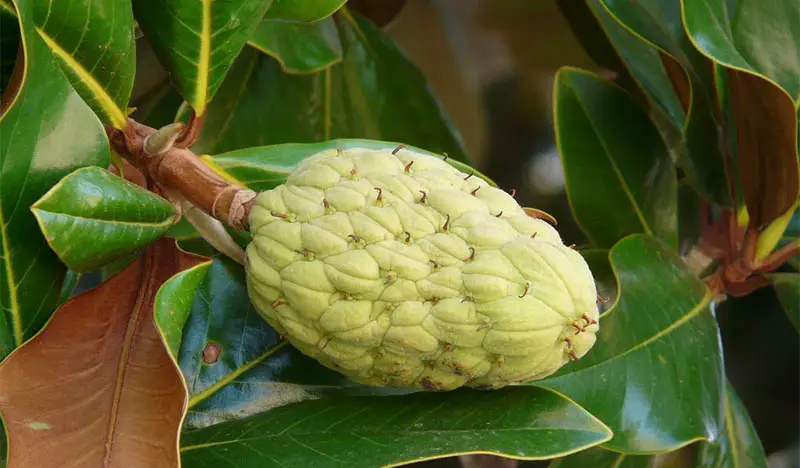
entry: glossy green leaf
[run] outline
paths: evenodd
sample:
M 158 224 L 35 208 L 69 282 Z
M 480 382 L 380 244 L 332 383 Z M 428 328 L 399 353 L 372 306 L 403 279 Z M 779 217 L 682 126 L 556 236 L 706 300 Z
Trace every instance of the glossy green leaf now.
M 684 103 L 686 118 L 683 127 L 683 140 L 679 152 L 679 162 L 689 178 L 698 191 L 717 203 L 729 206 L 730 202 L 725 176 L 723 155 L 720 150 L 717 136 L 718 130 L 714 115 L 716 99 L 710 62 L 694 48 L 682 27 L 680 3 L 671 1 L 654 2 L 649 0 L 601 0 L 603 6 L 610 15 L 630 32 L 665 54 L 663 65 L 668 66 L 667 73 L 673 81 L 673 88 L 677 87 L 679 100 Z
M 155 298 L 155 321 L 170 353 L 174 358 L 178 355 L 182 339 L 183 329 L 199 287 L 206 276 L 211 265 L 210 261 L 180 272 L 165 282 L 159 289 Z
M 290 73 L 307 73 L 316 72 L 341 61 L 342 57 L 342 47 L 336 26 L 332 18 L 327 18 L 313 23 L 294 21 L 267 19 L 262 20 L 248 41 L 250 45 L 273 57 L 278 61 L 285 72 Z
M 149 244 L 159 238 L 174 222 L 176 213 L 170 202 L 137 185 L 100 168 L 90 167 L 73 172 L 58 183 L 31 207 L 51 248 L 71 270 L 82 272 L 93 270 Z
M 315 153 L 330 149 L 359 147 L 371 149 L 393 149 L 398 147 L 398 143 L 358 139 L 336 139 L 318 143 L 288 143 L 268 146 L 248 148 L 224 153 L 211 157 L 204 157 L 205 161 L 215 169 L 236 180 L 242 185 L 258 192 L 271 189 L 285 182 L 286 178 L 299 162 Z M 472 172 L 492 185 L 497 185 L 485 175 L 460 162 L 448 157 L 447 162 L 461 171 L 467 173 Z M 423 149 L 411 146 L 405 146 L 411 150 L 437 157 L 442 156 Z
M 424 77 L 405 57 L 386 34 L 369 22 L 343 10 L 335 16 L 343 51 L 343 61 L 312 75 L 291 75 L 284 73 L 276 60 L 255 50 L 244 50 L 208 110 L 200 136 L 192 149 L 199 154 L 217 154 L 232 150 L 283 143 L 317 142 L 340 138 L 360 138 L 403 142 L 441 154 L 445 152 L 455 160 L 466 161 L 463 145 L 459 135 L 430 91 Z
M 213 98 L 232 64 L 266 11 L 270 6 L 273 0 L 232 0 L 224 1 L 202 0 L 191 1 L 175 0 L 138 0 L 133 3 L 135 16 L 158 58 L 169 72 L 173 82 L 184 98 L 199 116 L 205 112 L 207 102 Z
M 32 3 L 35 26 L 41 37 L 52 51 L 70 82 L 81 96 L 104 122 L 120 129 L 127 123 L 126 107 L 133 87 L 135 63 L 135 50 L 133 34 L 133 20 L 130 8 L 115 0 L 80 0 L 69 2 L 46 0 Z M 13 10 L 7 0 L 0 0 L 0 9 L 13 15 Z
M 65 175 L 82 166 L 108 164 L 108 144 L 101 123 L 86 104 L 71 87 L 48 46 L 36 31 L 31 2 L 15 2 L 19 16 L 19 24 L 24 43 L 25 65 L 21 88 L 0 120 L 0 263 L 0 360 L 38 331 L 48 319 L 58 300 L 66 268 L 49 248 L 29 207 Z
M 695 46 L 709 58 L 725 67 L 731 117 L 736 121 L 729 124 L 731 133 L 737 136 L 737 158 L 744 198 L 753 226 L 761 227 L 773 221 L 791 208 L 800 193 L 800 163 L 798 159 L 797 122 L 797 103 L 800 98 L 800 25 L 800 3 L 794 0 L 740 0 L 734 7 L 723 0 L 681 0 L 686 29 Z
M 704 54 L 728 67 L 748 71 L 763 76 L 779 86 L 796 102 L 800 99 L 800 31 L 797 27 L 800 22 L 800 4 L 794 0 L 737 0 L 735 6 L 726 0 L 681 0 L 686 30 L 695 46 Z
M 623 89 L 591 73 L 563 67 L 556 75 L 554 98 L 556 141 L 563 164 L 569 201 L 577 221 L 592 243 L 598 247 L 610 247 L 623 237 L 635 233 L 655 234 L 674 248 L 677 244 L 677 189 L 676 176 L 667 148 L 658 132 L 647 116 Z
M 746 409 L 733 388 L 728 383 L 725 404 L 725 428 L 718 441 L 712 444 L 704 443 L 698 454 L 696 467 L 701 468 L 764 468 L 768 466 L 764 449 Z
M 637 83 L 673 127 L 678 131 L 682 129 L 685 119 L 685 113 L 678 98 L 672 88 L 672 84 L 666 71 L 658 50 L 639 38 L 614 19 L 602 5 L 600 0 L 587 0 L 587 4 L 597 19 L 614 48 L 632 76 Z
M 121 128 L 127 124 L 127 114 L 126 110 L 133 85 L 135 65 L 135 53 L 132 12 L 128 3 L 115 0 L 75 0 L 67 2 L 60 0 L 33 1 L 35 23 L 41 36 L 58 58 L 63 70 L 79 94 L 105 123 Z
M 800 273 L 773 273 L 768 276 L 786 313 L 788 318 L 797 330 L 800 331 Z
M 282 342 L 277 334 L 253 308 L 247 294 L 244 268 L 223 257 L 217 257 L 211 263 L 179 274 L 169 280 L 159 291 L 155 311 L 156 321 L 174 358 L 178 362 L 187 384 L 190 397 L 185 427 L 201 427 L 295 402 L 326 395 L 387 393 L 349 382 L 341 375 L 325 368 Z M 218 347 L 219 355 L 215 362 L 205 362 L 203 354 L 208 345 Z
M 468 453 L 493 453 L 520 459 L 542 459 L 578 451 L 600 443 L 610 437 L 608 429 L 578 406 L 554 393 L 536 388 L 507 388 L 489 393 L 470 390 L 442 393 L 426 392 L 403 396 L 333 398 L 292 404 L 244 419 L 185 433 L 181 441 L 181 460 L 184 467 L 295 466 L 384 466 Z
M 614 452 L 599 447 L 595 447 L 563 458 L 556 459 L 549 464 L 547 468 L 650 468 L 651 457 L 639 455 L 632 455 Z
M 531 384 L 551 388 L 569 397 L 612 428 L 615 437 L 603 446 L 612 450 L 635 454 L 648 454 L 674 450 L 689 442 L 701 439 L 712 440 L 722 431 L 724 389 L 725 381 L 719 332 L 712 311 L 712 296 L 703 283 L 688 272 L 679 257 L 661 242 L 651 236 L 633 235 L 622 240 L 611 249 L 610 260 L 617 277 L 620 293 L 614 306 L 600 318 L 600 328 L 594 348 L 580 360 L 567 365 L 548 379 Z
M 265 18 L 270 19 L 275 19 L 306 22 L 314 22 L 325 18 L 331 15 L 342 7 L 346 2 L 346 0 L 274 0 L 273 4 L 266 13 Z

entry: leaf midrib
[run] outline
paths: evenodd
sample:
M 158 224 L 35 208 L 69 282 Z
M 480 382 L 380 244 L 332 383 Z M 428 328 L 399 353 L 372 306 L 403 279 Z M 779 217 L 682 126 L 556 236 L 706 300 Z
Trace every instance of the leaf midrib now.
M 7 226 L 2 210 L 2 205 L 0 205 L 0 237 L 2 238 L 3 256 L 3 261 L 6 272 L 10 303 L 10 309 L 14 341 L 16 346 L 20 346 L 22 344 L 24 337 L 17 293 L 17 285 L 14 279 L 14 272 L 11 257 L 11 252 Z
M 398 431 L 372 432 L 359 432 L 351 431 L 343 433 L 349 435 L 358 437 L 363 436 L 394 436 L 395 439 L 403 436 L 412 435 L 428 435 L 435 434 L 439 435 L 469 433 L 471 434 L 485 432 L 485 433 L 508 432 L 525 432 L 548 431 L 575 432 L 608 435 L 601 430 L 582 429 L 555 427 L 521 427 L 517 428 L 468 429 L 441 429 Z M 181 452 L 217 446 L 254 441 L 262 441 L 279 439 L 284 437 L 299 436 L 332 436 L 343 435 L 342 433 L 304 432 L 305 433 L 278 434 L 229 440 L 223 440 L 199 444 L 182 446 L 180 450 Z
M 599 131 L 590 115 L 591 115 L 573 86 L 572 91 L 588 122 L 609 163 L 619 182 L 621 188 L 631 204 L 635 214 L 646 234 L 652 235 L 653 233 L 648 222 L 645 218 L 642 210 L 638 202 L 634 197 L 627 183 Z
M 118 364 L 117 374 L 114 384 L 114 392 L 104 446 L 105 454 L 104 466 L 110 466 L 110 459 L 112 455 L 122 392 L 128 367 L 128 362 L 136 329 L 142 313 L 148 293 L 156 282 L 157 272 L 154 267 L 155 253 L 154 249 L 149 249 L 145 255 L 142 278 L 139 284 L 139 289 L 134 307 L 127 325 Z
M 198 115 L 202 115 L 205 109 L 208 92 L 208 87 L 210 67 L 211 39 L 211 0 L 201 0 L 202 3 L 200 43 L 200 47 L 198 61 L 198 75 L 196 85 L 196 107 Z

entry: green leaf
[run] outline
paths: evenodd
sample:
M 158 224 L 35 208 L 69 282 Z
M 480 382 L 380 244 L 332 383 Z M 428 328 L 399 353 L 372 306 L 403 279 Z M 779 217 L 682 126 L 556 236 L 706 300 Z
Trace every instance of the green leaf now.
M 693 47 L 682 26 L 680 2 L 653 2 L 649 0 L 601 0 L 602 5 L 611 16 L 628 30 L 662 53 L 663 63 L 686 113 L 686 119 L 683 126 L 683 139 L 678 161 L 697 190 L 715 202 L 727 206 L 731 205 L 725 177 L 724 162 L 717 138 L 718 130 L 714 115 L 716 100 L 711 63 Z
M 332 18 L 328 18 L 312 23 L 293 21 L 263 19 L 250 38 L 248 43 L 259 50 L 272 56 L 280 63 L 283 70 L 288 73 L 310 73 L 319 71 L 341 61 L 342 57 L 342 46 L 340 42 L 336 26 Z
M 209 459 L 218 467 L 263 466 L 383 466 L 470 453 L 492 453 L 520 459 L 543 459 L 575 452 L 598 444 L 610 437 L 608 429 L 580 407 L 552 392 L 533 388 L 508 388 L 490 392 L 466 390 L 444 393 L 425 392 L 405 396 L 333 398 L 292 404 L 244 419 L 184 433 L 181 442 L 181 461 L 186 468 L 207 466 Z
M 300 161 L 318 152 L 339 148 L 346 149 L 356 147 L 388 150 L 397 148 L 400 143 L 358 139 L 336 139 L 317 143 L 290 143 L 242 149 L 220 154 L 212 157 L 203 157 L 203 160 L 213 168 L 230 179 L 236 180 L 240 184 L 258 192 L 271 189 L 285 182 L 288 175 Z M 463 163 L 448 157 L 447 162 L 459 170 L 466 173 L 472 172 L 492 185 L 497 186 L 491 179 Z M 442 156 L 423 149 L 411 146 L 405 146 L 410 150 L 437 157 Z
M 190 312 L 192 304 L 200 286 L 208 273 L 211 262 L 209 261 L 180 272 L 165 282 L 159 289 L 155 298 L 155 319 L 170 354 L 174 357 L 178 355 L 182 339 L 183 329 Z
M 704 443 L 698 454 L 696 466 L 704 468 L 764 468 L 768 466 L 764 449 L 745 407 L 732 387 L 728 382 L 725 404 L 725 428 L 718 441 L 712 444 Z
M 614 452 L 598 447 L 593 448 L 562 458 L 555 460 L 547 466 L 550 468 L 649 468 L 651 457 L 647 456 L 635 455 Z
M 591 73 L 563 67 L 556 75 L 554 99 L 556 140 L 564 168 L 568 196 L 575 218 L 592 243 L 598 247 L 611 247 L 621 238 L 634 233 L 655 234 L 674 248 L 677 244 L 677 187 L 676 176 L 666 147 L 659 133 L 645 114 L 624 90 Z
M 295 402 L 327 395 L 393 393 L 398 391 L 374 389 L 353 383 L 288 346 L 253 308 L 248 297 L 244 268 L 223 257 L 217 257 L 210 264 L 180 273 L 169 280 L 158 292 L 155 309 L 156 322 L 166 341 L 170 352 L 178 363 L 186 381 L 190 396 L 185 426 L 201 427 Z M 204 352 L 208 346 L 217 346 L 220 352 L 215 361 L 206 363 Z
M 34 24 L 31 2 L 15 2 L 24 44 L 25 66 L 20 89 L 0 119 L 0 255 L 0 359 L 37 332 L 48 319 L 58 300 L 66 269 L 49 248 L 29 207 L 64 176 L 78 168 L 89 165 L 108 165 L 108 145 L 102 125 L 92 111 L 71 87 L 47 45 L 37 32 Z
M 773 273 L 768 276 L 776 292 L 777 296 L 789 319 L 794 326 L 796 330 L 800 331 L 800 273 Z
M 121 128 L 127 124 L 127 107 L 133 86 L 135 70 L 135 52 L 132 11 L 126 2 L 115 0 L 81 0 L 66 2 L 59 0 L 32 1 L 35 21 L 40 35 L 58 58 L 63 70 L 79 94 L 105 123 Z
M 343 61 L 312 75 L 290 75 L 283 72 L 279 63 L 267 55 L 245 49 L 233 67 L 215 99 L 211 102 L 199 137 L 192 149 L 199 154 L 217 154 L 232 150 L 283 143 L 317 142 L 340 138 L 359 138 L 402 142 L 421 147 L 440 154 L 445 152 L 458 161 L 467 161 L 461 139 L 430 90 L 424 77 L 407 59 L 387 35 L 374 25 L 343 9 L 335 17 L 343 52 Z
M 95 269 L 149 244 L 159 238 L 172 224 L 176 215 L 172 203 L 102 168 L 88 167 L 73 172 L 58 183 L 31 207 L 50 246 L 68 267 L 77 272 L 86 272 Z
M 275 19 L 305 22 L 314 22 L 325 18 L 331 15 L 342 7 L 346 2 L 346 0 L 274 0 L 274 2 L 265 15 L 265 19 Z
M 682 129 L 685 119 L 685 113 L 678 98 L 673 90 L 672 85 L 658 50 L 639 38 L 614 19 L 602 5 L 600 0 L 588 0 L 587 4 L 599 22 L 608 38 L 634 79 L 641 88 L 673 127 L 678 131 Z
M 737 136 L 736 145 L 739 174 L 744 198 L 752 225 L 760 228 L 778 218 L 794 205 L 800 192 L 800 162 L 798 158 L 797 123 L 797 104 L 800 99 L 800 28 L 800 3 L 794 0 L 740 0 L 733 9 L 725 0 L 682 0 L 686 29 L 695 46 L 713 61 L 724 66 L 729 96 L 730 113 L 735 122 L 729 123 L 730 131 Z
M 67 77 L 78 93 L 104 122 L 120 129 L 127 123 L 127 106 L 133 86 L 135 70 L 135 49 L 133 33 L 133 20 L 130 8 L 115 0 L 79 0 L 71 2 L 44 0 L 31 3 L 37 31 L 58 60 Z M 0 9 L 11 16 L 14 10 L 5 0 L 0 0 Z M 3 52 L 13 44 L 5 44 L 6 35 L 12 31 L 3 32 Z
M 695 47 L 710 58 L 730 68 L 748 71 L 766 78 L 782 88 L 795 103 L 800 99 L 800 30 L 796 27 L 800 19 L 800 4 L 794 0 L 737 0 L 735 7 L 725 0 L 681 0 L 686 29 Z
M 234 60 L 241 50 L 273 0 L 233 0 L 223 1 L 203 0 L 190 1 L 174 0 L 136 0 L 134 4 L 134 12 L 139 25 L 147 37 L 155 53 L 168 71 L 177 89 L 199 116 L 205 112 L 207 102 L 213 98 Z
M 712 311 L 711 294 L 702 282 L 689 273 L 677 254 L 653 237 L 644 235 L 633 235 L 622 240 L 611 249 L 610 260 L 617 277 L 620 293 L 614 306 L 601 317 L 600 328 L 594 348 L 580 360 L 564 367 L 550 378 L 531 384 L 551 388 L 569 397 L 612 428 L 615 437 L 603 446 L 609 449 L 634 454 L 649 454 L 673 450 L 698 439 L 712 440 L 722 431 L 724 379 L 719 331 Z

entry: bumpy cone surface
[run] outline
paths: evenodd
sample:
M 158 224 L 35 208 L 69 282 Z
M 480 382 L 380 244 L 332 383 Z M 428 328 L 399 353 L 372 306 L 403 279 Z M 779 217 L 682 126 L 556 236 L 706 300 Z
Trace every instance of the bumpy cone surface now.
M 527 215 L 509 194 L 458 170 L 439 158 L 403 149 L 395 151 L 353 148 L 324 151 L 302 161 L 282 186 L 260 193 L 249 217 L 253 240 L 247 248 L 246 266 L 249 295 L 260 314 L 296 348 L 355 381 L 371 385 L 449 390 L 463 386 L 491 388 L 544 378 L 568 362 L 583 356 L 594 344 L 598 327 L 597 293 L 592 275 L 581 254 L 564 245 L 553 226 Z

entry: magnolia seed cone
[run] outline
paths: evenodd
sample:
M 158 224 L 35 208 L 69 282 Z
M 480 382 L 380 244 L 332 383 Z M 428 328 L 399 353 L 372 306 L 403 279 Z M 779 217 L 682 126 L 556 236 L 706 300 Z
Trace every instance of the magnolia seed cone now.
M 591 272 L 580 253 L 564 245 L 557 231 L 548 223 L 529 216 L 509 194 L 459 170 L 439 158 L 402 148 L 396 151 L 354 148 L 322 151 L 302 161 L 282 185 L 259 194 L 249 217 L 252 239 L 245 253 L 249 296 L 259 313 L 298 350 L 357 382 L 370 385 L 449 390 L 463 386 L 493 388 L 544 378 L 571 360 L 581 358 L 594 345 L 598 328 L 597 292 Z

